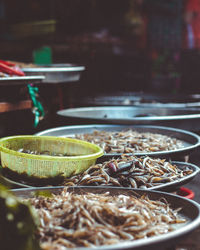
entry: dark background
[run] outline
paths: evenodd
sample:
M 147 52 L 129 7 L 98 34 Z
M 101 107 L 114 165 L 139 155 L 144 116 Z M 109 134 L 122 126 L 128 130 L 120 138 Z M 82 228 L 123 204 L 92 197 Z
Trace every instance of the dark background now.
M 185 41 L 189 38 L 186 30 L 188 23 L 185 17 L 188 12 L 186 7 L 189 0 L 108 0 L 21 0 L 17 1 L 7 0 L 0 0 L 0 59 L 24 62 L 34 62 L 34 52 L 46 46 L 52 51 L 52 63 L 74 63 L 84 65 L 86 69 L 78 83 L 61 84 L 64 108 L 88 105 L 84 98 L 102 95 L 115 95 L 120 92 L 129 93 L 133 92 L 168 94 L 174 96 L 178 94 L 199 93 L 200 72 L 199 67 L 200 56 L 199 51 L 199 45 L 189 46 Z M 40 98 L 48 114 L 55 113 L 59 108 L 58 85 L 39 85 Z M 10 99 L 14 100 L 27 94 L 26 90 L 15 91 L 11 86 L 7 88 L 1 88 L 0 95 L 1 100 Z M 7 117 L 2 119 L 2 123 L 6 123 L 6 131 L 10 127 L 6 134 L 14 133 L 13 127 Z M 40 129 L 54 126 L 53 122 L 50 118 Z M 33 133 L 32 126 L 30 130 L 16 130 L 16 133 Z M 54 20 L 53 31 L 48 24 L 49 20 Z M 32 114 L 30 114 L 30 124 L 26 126 L 29 128 L 32 123 Z M 200 13 L 196 12 L 195 18 Z M 48 21 L 45 26 L 43 21 Z M 21 127 L 21 123 L 15 126 Z M 24 120 L 24 125 L 28 122 Z

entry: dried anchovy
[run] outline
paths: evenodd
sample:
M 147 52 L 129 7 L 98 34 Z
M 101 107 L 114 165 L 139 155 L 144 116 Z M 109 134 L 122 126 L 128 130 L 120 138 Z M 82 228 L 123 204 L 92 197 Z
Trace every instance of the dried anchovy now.
M 40 243 L 41 248 L 45 250 L 49 249 L 53 250 L 80 247 L 96 247 L 104 245 L 109 245 L 127 241 L 133 241 L 138 239 L 145 238 L 167 233 L 175 229 L 174 224 L 185 223 L 186 219 L 179 215 L 179 209 L 173 210 L 169 205 L 165 199 L 155 201 L 151 200 L 145 195 L 140 197 L 123 195 L 111 196 L 108 192 L 101 194 L 86 193 L 78 194 L 68 192 L 66 188 L 59 195 L 55 195 L 51 198 L 41 197 L 30 199 L 31 203 L 36 209 L 40 219 L 40 226 L 37 233 Z
M 149 152 L 166 151 L 178 149 L 183 148 L 183 144 L 181 140 L 164 135 L 155 133 L 145 132 L 141 133 L 130 129 L 128 130 L 123 130 L 119 132 L 115 131 L 102 131 L 96 130 L 92 133 L 78 134 L 75 135 L 75 138 L 91 142 L 98 145 L 103 148 L 106 153 L 124 153 Z
M 84 172 L 82 174 L 76 175 L 66 179 L 64 184 L 68 186 L 74 185 L 93 186 L 97 186 L 101 185 L 108 186 L 129 187 L 138 188 L 148 188 L 177 180 L 191 174 L 194 171 L 186 167 L 183 170 L 172 164 L 164 159 L 155 158 L 155 159 L 147 156 L 139 158 L 140 157 L 132 156 L 122 155 L 122 157 L 117 159 L 113 159 L 109 161 L 102 163 L 94 165 L 89 168 Z

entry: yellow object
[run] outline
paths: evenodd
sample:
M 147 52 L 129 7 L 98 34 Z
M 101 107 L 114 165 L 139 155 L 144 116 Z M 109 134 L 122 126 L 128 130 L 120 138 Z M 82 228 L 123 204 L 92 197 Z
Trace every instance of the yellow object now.
M 86 170 L 91 165 L 95 164 L 97 158 L 103 155 L 103 150 L 98 146 L 94 144 L 88 142 L 75 139 L 49 136 L 11 136 L 0 139 L 0 143 L 1 159 L 1 164 L 3 168 L 7 168 L 14 172 L 18 174 L 25 174 L 29 177 L 45 178 L 49 178 L 59 176 L 69 177 L 69 176 L 80 173 Z M 41 152 L 47 151 L 56 155 L 60 154 L 68 156 L 62 156 L 40 155 L 18 152 L 20 149 Z
M 53 33 L 56 31 L 56 20 L 52 19 L 48 20 L 46 20 L 29 22 L 17 23 L 11 26 L 11 31 L 15 37 L 19 38 L 24 37 L 31 37 L 41 35 L 45 35 Z

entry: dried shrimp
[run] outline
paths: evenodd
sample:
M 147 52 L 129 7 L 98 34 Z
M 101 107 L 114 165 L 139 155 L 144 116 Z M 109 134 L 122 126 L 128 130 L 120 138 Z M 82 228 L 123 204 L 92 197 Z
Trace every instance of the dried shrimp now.
M 174 225 L 186 222 L 186 219 L 179 215 L 179 209 L 172 209 L 165 199 L 156 200 L 150 200 L 146 194 L 139 198 L 135 196 L 122 194 L 112 196 L 107 192 L 100 194 L 87 193 L 83 192 L 81 194 L 71 193 L 66 188 L 58 195 L 54 195 L 50 198 L 40 196 L 40 197 L 30 199 L 32 205 L 35 207 L 40 219 L 40 225 L 36 234 L 39 239 L 41 248 L 45 250 L 49 249 L 53 250 L 80 247 L 96 247 L 106 245 L 116 244 L 127 241 L 133 241 L 138 239 L 147 238 L 167 233 L 175 229 Z
M 142 133 L 129 129 L 130 130 L 114 131 L 104 131 L 96 130 L 91 133 L 79 134 L 75 134 L 75 138 L 87 141 L 98 145 L 103 148 L 106 153 L 124 153 L 149 152 L 166 151 L 179 149 L 183 147 L 182 141 L 175 138 L 170 137 L 166 135 L 159 134 L 147 132 Z

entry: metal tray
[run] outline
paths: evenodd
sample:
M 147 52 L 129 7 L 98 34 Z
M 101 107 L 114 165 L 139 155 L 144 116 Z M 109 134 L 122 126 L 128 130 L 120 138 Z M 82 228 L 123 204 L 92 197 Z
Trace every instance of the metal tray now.
M 45 79 L 43 79 L 43 83 L 49 83 L 53 84 L 57 83 L 72 82 L 80 80 L 81 72 L 85 70 L 85 67 L 72 64 L 51 64 L 49 65 L 38 65 L 38 67 L 32 68 L 22 68 L 22 72 L 23 70 L 26 74 L 27 75 L 37 75 L 37 74 L 46 76 L 45 77 Z
M 182 108 L 178 108 L 174 109 L 170 108 L 148 108 L 128 106 L 110 106 L 112 107 L 105 106 L 100 107 L 92 107 L 72 108 L 58 111 L 57 114 L 63 121 L 69 122 L 80 122 L 84 124 L 93 123 L 121 124 L 143 125 L 154 125 L 174 127 L 194 131 L 199 131 L 200 125 L 200 108 L 190 108 L 186 109 Z
M 59 136 L 65 137 L 69 136 L 72 137 L 76 134 L 92 133 L 94 130 L 115 131 L 120 131 L 124 129 L 132 129 L 138 132 L 145 132 L 156 133 L 168 136 L 173 137 L 182 141 L 184 146 L 183 148 L 175 150 L 144 153 L 135 153 L 135 155 L 139 156 L 143 155 L 165 157 L 175 157 L 180 156 L 182 157 L 190 154 L 200 146 L 200 138 L 197 134 L 184 130 L 174 128 L 157 126 L 139 125 L 108 125 L 104 124 L 100 125 L 92 124 L 94 125 L 84 125 L 66 126 L 54 128 L 42 131 L 37 133 L 36 135 L 45 136 Z M 103 159 L 108 158 L 114 157 L 118 157 L 122 154 L 117 153 L 115 154 L 106 154 L 102 157 Z
M 174 182 L 167 183 L 149 188 L 147 189 L 150 190 L 157 190 L 171 192 L 177 191 L 179 188 L 180 187 L 189 182 L 200 172 L 200 168 L 193 164 L 189 163 L 172 161 L 172 164 L 175 164 L 178 168 L 183 169 L 187 167 L 192 170 L 193 170 L 193 173 L 178 180 L 172 181 Z M 32 187 L 45 186 L 44 184 L 38 185 L 40 184 L 28 183 L 27 182 L 20 180 L 15 180 L 7 176 L 6 177 L 4 176 L 3 175 L 2 171 L 0 171 L 0 184 L 2 179 L 4 183 L 3 184 L 8 186 L 12 188 L 17 188 Z M 122 187 L 122 189 L 126 190 L 127 189 L 126 187 Z M 47 185 L 49 186 L 52 184 L 50 183 Z M 105 186 L 105 188 L 110 188 L 107 186 Z M 61 183 L 60 187 L 62 185 Z M 112 188 L 117 188 L 115 187 L 114 187 Z
M 193 178 L 199 174 L 200 170 L 200 168 L 197 166 L 191 163 L 181 162 L 176 161 L 172 161 L 172 164 L 176 165 L 178 168 L 182 170 L 187 167 L 192 170 L 193 170 L 193 173 L 190 175 L 184 177 L 180 179 L 174 181 L 170 183 L 166 183 L 161 185 L 149 188 L 147 189 L 150 190 L 157 190 L 161 191 L 172 192 L 177 190 L 182 186 L 190 182 Z
M 133 106 L 147 107 L 162 108 L 193 108 L 200 107 L 200 100 L 198 95 L 196 95 L 196 98 L 192 96 L 188 95 L 174 95 L 158 94 L 138 92 L 117 92 L 113 94 L 115 95 L 106 95 L 108 94 L 94 96 L 84 97 L 74 100 L 74 104 L 80 104 L 75 106 L 86 106 L 84 105 L 91 106 L 120 106 L 118 105 L 128 106 L 132 105 Z
M 196 229 L 200 224 L 200 208 L 199 204 L 193 201 L 179 196 L 166 193 L 146 190 L 132 189 L 111 188 L 89 187 L 72 187 L 67 190 L 72 191 L 79 193 L 87 192 L 98 193 L 102 194 L 109 191 L 111 195 L 118 195 L 122 194 L 133 195 L 140 195 L 147 194 L 150 199 L 154 200 L 158 200 L 163 196 L 173 209 L 182 208 L 180 214 L 188 219 L 188 222 L 183 224 L 178 227 L 174 231 L 161 235 L 150 238 L 141 239 L 133 241 L 129 241 L 113 245 L 98 247 L 98 249 L 135 249 L 140 250 L 161 249 L 173 246 L 181 239 L 186 237 L 190 233 Z M 50 187 L 48 188 L 28 188 L 16 190 L 12 190 L 13 193 L 18 196 L 24 198 L 28 198 L 33 197 L 34 191 L 43 191 L 47 190 L 56 194 L 63 189 L 60 187 Z M 75 248 L 77 249 L 91 250 L 91 248 Z
M 39 83 L 45 79 L 45 76 L 41 75 L 42 74 L 36 75 L 35 74 L 32 76 L 22 76 L 18 77 L 20 76 L 6 77 L 0 77 L 0 86 L 3 85 L 8 85 L 6 86 L 13 85 L 25 85 L 33 83 Z

